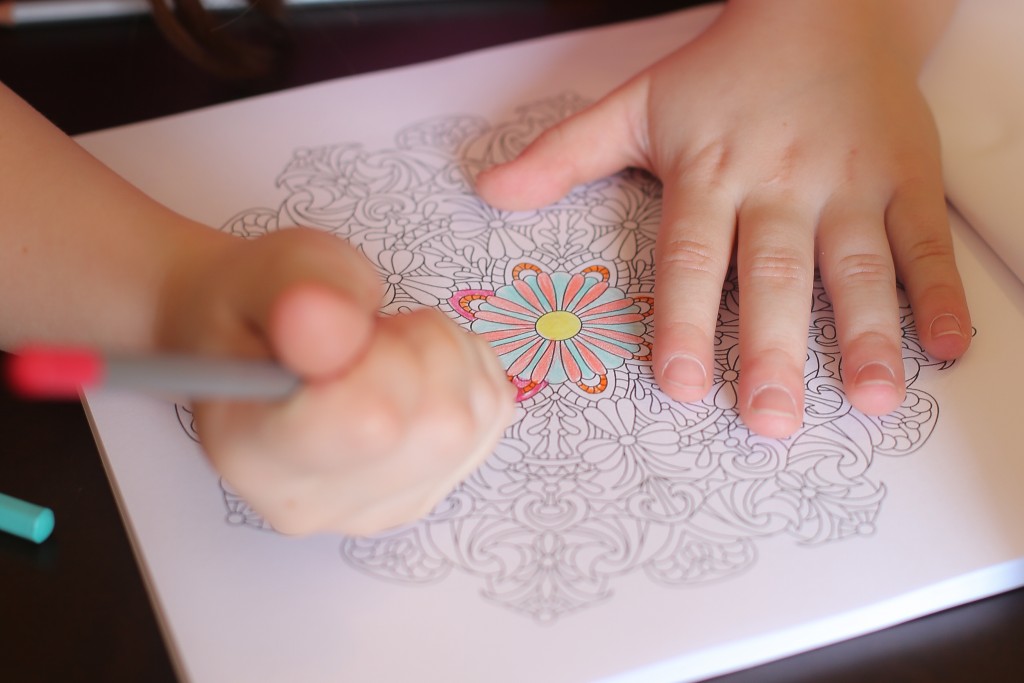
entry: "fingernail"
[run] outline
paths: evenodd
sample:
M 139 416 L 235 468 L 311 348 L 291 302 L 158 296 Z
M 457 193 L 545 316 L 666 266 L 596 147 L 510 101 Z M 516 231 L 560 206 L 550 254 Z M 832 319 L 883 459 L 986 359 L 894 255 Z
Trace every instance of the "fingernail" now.
M 790 418 L 796 418 L 796 403 L 789 391 L 780 384 L 765 384 L 755 390 L 751 396 L 749 407 L 752 413 L 780 416 Z
M 878 361 L 874 361 L 865 364 L 858 370 L 854 378 L 854 386 L 896 386 L 895 373 L 885 364 Z
M 964 336 L 959 320 L 954 314 L 946 313 L 935 317 L 932 321 L 929 328 L 932 338 L 936 338 L 949 335 Z
M 705 367 L 697 358 L 689 354 L 678 354 L 670 358 L 664 367 L 663 374 L 664 382 L 677 388 L 689 390 L 696 389 L 702 390 L 706 387 L 707 373 Z

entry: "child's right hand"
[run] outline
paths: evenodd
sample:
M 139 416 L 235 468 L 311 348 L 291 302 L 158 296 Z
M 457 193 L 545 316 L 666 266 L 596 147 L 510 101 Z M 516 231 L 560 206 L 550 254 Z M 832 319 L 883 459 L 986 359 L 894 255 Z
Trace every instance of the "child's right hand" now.
M 308 230 L 290 229 L 247 242 L 230 238 L 175 280 L 199 284 L 178 286 L 164 326 L 166 344 L 180 350 L 209 354 L 273 357 L 303 378 L 306 384 L 292 397 L 279 403 L 211 401 L 195 405 L 197 428 L 210 459 L 228 483 L 275 528 L 285 533 L 303 534 L 326 531 L 365 535 L 423 516 L 489 455 L 512 417 L 515 392 L 485 341 L 464 331 L 436 310 L 422 310 L 394 317 L 378 317 L 379 286 L 372 268 L 354 249 L 334 237 Z

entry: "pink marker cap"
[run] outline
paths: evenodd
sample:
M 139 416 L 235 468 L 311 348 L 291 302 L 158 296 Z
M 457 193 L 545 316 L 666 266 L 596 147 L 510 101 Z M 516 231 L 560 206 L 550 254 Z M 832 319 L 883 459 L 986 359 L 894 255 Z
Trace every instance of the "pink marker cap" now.
M 7 380 L 12 390 L 23 397 L 32 398 L 68 399 L 77 397 L 81 387 L 99 384 L 103 375 L 103 360 L 91 350 L 41 347 L 26 347 L 10 357 L 6 369 Z

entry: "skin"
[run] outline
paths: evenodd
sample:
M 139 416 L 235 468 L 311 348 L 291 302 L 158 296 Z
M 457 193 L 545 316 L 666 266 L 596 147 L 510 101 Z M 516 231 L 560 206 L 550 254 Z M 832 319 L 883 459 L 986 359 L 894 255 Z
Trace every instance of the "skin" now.
M 26 343 L 84 344 L 133 352 L 178 352 L 239 357 L 272 357 L 305 379 L 303 389 L 281 402 L 205 402 L 193 406 L 205 450 L 215 468 L 272 526 L 285 533 L 338 532 L 362 536 L 421 517 L 488 456 L 512 417 L 515 392 L 488 345 L 433 310 L 383 319 L 375 314 L 380 297 L 378 276 L 362 256 L 342 241 L 314 230 L 288 229 L 251 241 L 237 239 L 186 219 L 142 194 L 67 138 L 9 90 L 0 88 L 0 207 L 0 291 L 9 293 L 0 303 L 0 347 L 10 350 Z
M 632 166 L 648 169 L 664 182 L 664 206 L 656 253 L 657 334 L 652 365 L 662 389 L 680 401 L 700 401 L 713 382 L 713 339 L 722 286 L 731 259 L 735 256 L 741 292 L 739 412 L 753 432 L 784 438 L 801 427 L 804 407 L 803 373 L 815 265 L 834 305 L 847 397 L 862 412 L 878 416 L 898 408 L 906 394 L 896 296 L 897 277 L 907 290 L 924 348 L 941 360 L 963 355 L 969 345 L 970 317 L 954 258 L 944 202 L 938 138 L 930 111 L 917 85 L 918 72 L 954 8 L 951 0 L 733 0 L 701 36 L 633 78 L 588 109 L 547 130 L 514 161 L 488 170 L 476 178 L 479 195 L 498 208 L 518 210 L 540 207 L 560 198 L 574 186 Z

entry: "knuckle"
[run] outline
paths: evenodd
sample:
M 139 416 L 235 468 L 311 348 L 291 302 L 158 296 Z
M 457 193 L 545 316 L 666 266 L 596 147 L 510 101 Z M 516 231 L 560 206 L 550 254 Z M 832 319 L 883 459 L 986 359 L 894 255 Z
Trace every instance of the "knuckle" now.
M 865 252 L 852 254 L 844 256 L 837 261 L 831 269 L 832 280 L 839 285 L 855 286 L 880 283 L 895 284 L 895 275 L 890 259 L 883 254 Z
M 714 343 L 714 332 L 717 322 L 718 309 L 707 311 L 703 316 L 684 319 L 674 319 L 664 316 L 658 319 L 658 342 L 654 346 L 655 353 L 661 358 L 670 353 L 683 352 L 694 349 L 706 348 Z
M 805 260 L 793 251 L 775 250 L 752 254 L 746 264 L 746 273 L 752 282 L 772 283 L 776 285 L 791 288 L 802 288 L 808 285 L 810 281 L 810 270 Z
M 949 240 L 933 236 L 922 236 L 907 244 L 904 253 L 904 260 L 908 266 L 918 266 L 934 264 L 950 265 L 954 262 L 953 247 Z
M 675 267 L 698 272 L 711 273 L 715 270 L 716 259 L 713 249 L 704 242 L 688 239 L 668 239 L 663 244 L 659 244 L 660 248 L 659 260 L 662 267 Z
M 806 346 L 787 344 L 785 340 L 775 340 L 759 350 L 746 360 L 744 367 L 754 373 L 758 372 L 755 366 L 763 368 L 774 368 L 773 375 L 781 373 L 793 377 L 798 377 L 802 375 L 806 360 Z
M 868 329 L 859 332 L 852 337 L 847 343 L 848 347 L 858 347 L 870 349 L 882 349 L 891 354 L 899 355 L 899 342 L 898 338 L 894 332 L 880 329 Z
M 454 352 L 457 348 L 459 338 L 455 333 L 461 330 L 438 309 L 419 309 L 395 319 L 401 321 L 409 343 L 409 349 L 414 352 L 431 351 L 443 351 Z
M 439 452 L 452 453 L 465 447 L 472 439 L 477 430 L 477 421 L 471 406 L 464 402 L 452 400 L 434 400 L 423 413 L 422 419 L 428 440 Z
M 793 183 L 798 171 L 807 155 L 807 151 L 803 146 L 792 143 L 787 143 L 779 150 L 775 159 L 775 164 L 770 167 L 762 184 L 766 187 L 790 187 Z
M 711 194 L 718 193 L 724 193 L 724 186 L 720 179 L 727 177 L 731 166 L 734 160 L 734 155 L 731 146 L 719 140 L 714 140 L 698 148 L 691 155 L 679 160 L 678 167 L 674 169 L 678 175 L 699 181 L 703 185 L 703 189 Z
M 394 450 L 399 446 L 407 429 L 404 411 L 397 401 L 385 396 L 368 397 L 363 400 L 356 419 L 352 420 L 348 438 L 351 445 L 361 450 L 370 450 L 377 452 Z

